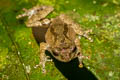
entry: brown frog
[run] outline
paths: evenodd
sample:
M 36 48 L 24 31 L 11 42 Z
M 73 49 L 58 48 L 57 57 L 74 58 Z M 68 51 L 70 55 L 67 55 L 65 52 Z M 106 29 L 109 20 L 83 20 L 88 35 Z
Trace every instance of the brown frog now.
M 53 11 L 53 7 L 49 6 L 36 6 L 28 10 L 25 10 L 25 13 L 21 15 L 18 15 L 17 18 L 22 18 L 20 17 L 28 16 L 28 19 L 26 23 L 27 27 L 43 27 L 48 28 L 46 33 L 45 36 L 45 41 L 47 42 L 41 42 L 40 45 L 40 65 L 42 65 L 42 72 L 44 73 L 46 72 L 45 68 L 45 64 L 48 59 L 46 58 L 48 58 L 45 54 L 45 50 L 49 50 L 53 57 L 54 57 L 58 60 L 64 62 L 68 62 L 77 57 L 79 57 L 78 58 L 80 65 L 78 66 L 82 67 L 82 59 L 86 57 L 82 56 L 81 48 L 80 43 L 80 38 L 78 37 L 82 36 L 86 38 L 92 42 L 92 40 L 89 36 L 88 38 L 88 33 L 92 31 L 91 30 L 83 31 L 80 26 L 80 25 L 74 22 L 71 18 L 64 14 L 62 14 L 58 16 L 55 18 L 51 19 L 47 19 L 45 18 L 49 13 Z M 38 64 L 37 66 L 39 66 Z
M 28 10 L 24 8 L 23 11 L 26 12 L 22 14 L 17 16 L 16 18 L 18 19 L 23 17 L 28 16 L 28 19 L 25 23 L 27 27 L 36 27 L 40 26 L 43 27 L 43 24 L 45 28 L 45 25 L 50 23 L 50 20 L 46 19 L 45 17 L 55 9 L 51 6 L 40 6 L 38 5 L 34 7 L 30 9 L 28 9 Z

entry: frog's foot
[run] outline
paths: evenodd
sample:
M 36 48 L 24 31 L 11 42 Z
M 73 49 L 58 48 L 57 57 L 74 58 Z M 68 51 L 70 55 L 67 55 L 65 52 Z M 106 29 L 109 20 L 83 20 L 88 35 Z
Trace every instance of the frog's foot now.
M 35 65 L 34 68 L 36 68 L 41 67 L 42 73 L 46 74 L 44 73 L 46 73 L 45 65 L 47 61 L 51 61 L 49 62 L 54 61 L 48 56 L 47 55 L 44 59 L 44 61 L 40 61 L 39 64 Z
M 40 63 L 34 66 L 34 68 L 36 68 L 41 67 L 42 73 L 46 74 L 44 73 L 46 73 L 45 64 L 47 62 L 40 62 Z
M 17 16 L 15 17 L 18 19 L 26 16 L 30 16 L 28 14 L 28 10 L 25 8 L 21 9 L 25 12 L 24 13 Z
M 89 33 L 93 32 L 91 31 L 93 30 L 86 30 L 88 31 L 83 31 L 85 32 L 81 35 L 86 38 L 91 42 L 93 42 L 93 40 L 90 36 L 89 38 Z M 80 36 L 80 38 L 81 38 L 81 37 Z
M 51 56 L 46 56 L 46 61 L 48 62 L 52 62 L 53 60 L 49 57 Z
M 45 74 L 46 72 L 45 65 L 47 61 L 51 61 L 50 62 L 53 60 L 48 57 L 50 56 L 46 56 L 45 61 L 44 62 L 40 62 L 41 67 L 42 66 L 41 70 L 42 68 L 42 73 Z
M 83 62 L 82 64 L 83 59 L 89 59 L 89 57 L 87 56 L 83 56 L 81 52 L 80 55 L 78 57 L 79 63 L 79 67 L 82 68 L 83 68 Z
M 27 15 L 28 14 L 24 13 L 22 14 L 21 14 L 17 16 L 16 15 L 16 19 L 17 19 L 27 16 Z
M 29 11 L 25 8 L 21 9 L 25 12 Z

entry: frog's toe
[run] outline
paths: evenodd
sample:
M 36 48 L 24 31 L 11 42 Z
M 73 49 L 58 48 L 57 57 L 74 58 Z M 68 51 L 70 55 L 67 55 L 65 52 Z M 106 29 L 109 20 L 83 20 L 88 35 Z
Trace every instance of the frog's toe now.
M 50 59 L 50 56 L 46 56 L 46 61 L 52 62 L 53 61 L 51 57 Z
M 40 63 L 34 66 L 35 69 L 39 67 L 40 67 L 41 64 Z
M 46 69 L 44 68 L 42 68 L 42 73 L 45 74 L 46 74 Z
M 79 65 L 79 68 L 83 68 L 83 64 L 81 62 Z

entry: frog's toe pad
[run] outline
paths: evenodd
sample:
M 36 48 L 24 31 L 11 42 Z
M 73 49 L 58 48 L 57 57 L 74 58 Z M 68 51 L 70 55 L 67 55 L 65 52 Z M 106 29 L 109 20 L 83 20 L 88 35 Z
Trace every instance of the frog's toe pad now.
M 79 64 L 79 68 L 83 68 L 83 64 Z

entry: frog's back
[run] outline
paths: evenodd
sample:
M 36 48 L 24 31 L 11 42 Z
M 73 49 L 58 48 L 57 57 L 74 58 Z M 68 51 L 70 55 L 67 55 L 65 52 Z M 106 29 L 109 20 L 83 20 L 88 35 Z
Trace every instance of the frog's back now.
M 76 40 L 75 39 L 75 36 L 76 34 L 73 28 L 68 25 L 69 24 L 64 23 L 64 20 L 63 22 L 59 16 L 54 19 L 53 20 L 51 24 L 50 25 L 50 26 L 47 31 L 45 37 L 46 42 L 51 45 L 55 44 L 53 43 L 56 42 L 56 39 L 60 38 L 64 38 L 61 36 L 64 36 L 68 39 L 72 41 Z

